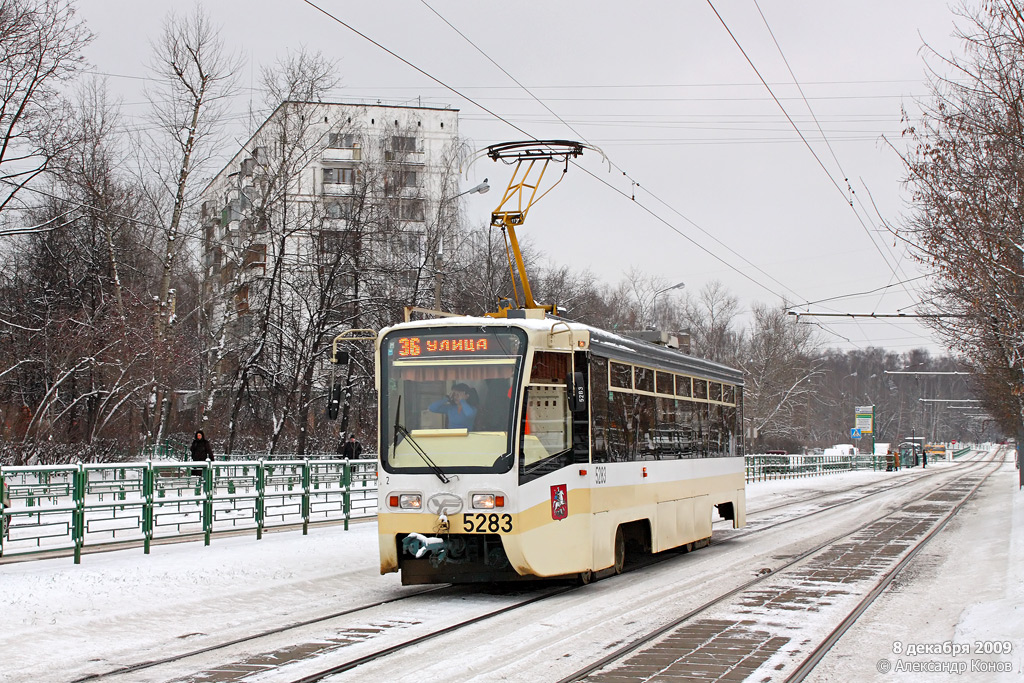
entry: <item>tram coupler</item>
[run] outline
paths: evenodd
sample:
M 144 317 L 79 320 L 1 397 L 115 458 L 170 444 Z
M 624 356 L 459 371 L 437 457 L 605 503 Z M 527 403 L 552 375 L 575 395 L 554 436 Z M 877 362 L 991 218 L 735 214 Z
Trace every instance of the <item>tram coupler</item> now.
M 418 559 L 430 554 L 431 564 L 444 562 L 447 555 L 447 544 L 444 539 L 437 537 L 428 537 L 418 533 L 414 532 L 404 538 L 402 542 L 403 551 L 408 554 Z

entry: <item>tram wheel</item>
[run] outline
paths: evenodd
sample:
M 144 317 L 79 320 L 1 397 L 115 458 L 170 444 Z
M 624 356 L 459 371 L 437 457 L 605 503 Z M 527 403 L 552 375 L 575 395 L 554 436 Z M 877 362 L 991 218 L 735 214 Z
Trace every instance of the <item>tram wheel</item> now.
M 622 529 L 619 527 L 616 532 L 614 547 L 614 570 L 616 575 L 622 574 L 625 564 L 626 547 L 625 538 Z

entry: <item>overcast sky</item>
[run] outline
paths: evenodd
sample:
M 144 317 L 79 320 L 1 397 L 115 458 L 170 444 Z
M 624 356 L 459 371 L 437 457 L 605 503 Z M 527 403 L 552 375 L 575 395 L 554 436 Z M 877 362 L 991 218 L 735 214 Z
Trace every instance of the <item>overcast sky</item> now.
M 955 49 L 952 8 L 940 0 L 864 0 L 854 3 L 760 0 L 714 0 L 714 7 L 814 149 L 808 150 L 706 0 L 627 3 L 588 0 L 500 3 L 441 0 L 388 2 L 312 1 L 462 94 L 444 88 L 300 0 L 208 0 L 203 3 L 229 45 L 246 59 L 243 87 L 254 85 L 258 68 L 303 45 L 338 60 L 343 83 L 334 100 L 450 106 L 461 110 L 461 132 L 474 148 L 527 137 L 513 125 L 538 138 L 582 139 L 604 150 L 616 170 L 610 170 L 597 154 L 585 155 L 579 164 L 598 178 L 572 167 L 561 186 L 532 211 L 523 233 L 554 262 L 589 269 L 614 283 L 633 265 L 693 292 L 718 279 L 748 307 L 754 301 L 800 304 L 874 290 L 872 294 L 805 306 L 811 311 L 909 313 L 924 281 L 881 289 L 921 274 L 900 243 L 880 228 L 879 216 L 898 225 L 908 209 L 901 162 L 882 136 L 902 150 L 901 106 L 916 112 L 915 98 L 926 96 L 924 43 L 947 55 Z M 97 37 L 86 53 L 95 71 L 110 75 L 109 89 L 123 97 L 126 117 L 141 117 L 146 109 L 140 92 L 152 41 L 168 10 L 188 11 L 189 3 L 165 0 L 77 0 L 80 14 Z M 901 352 L 920 346 L 941 350 L 922 327 L 909 323 L 823 319 L 825 343 L 842 348 L 883 347 Z M 484 159 L 467 171 L 466 189 L 486 177 L 498 191 L 508 182 L 509 169 Z M 468 213 L 484 223 L 499 195 L 495 192 L 469 200 Z M 251 91 L 244 88 L 233 109 L 243 114 Z M 787 61 L 808 99 L 803 102 L 786 65 Z M 826 135 L 827 146 L 808 112 L 808 102 Z M 852 210 L 845 177 L 856 192 Z M 530 90 L 520 88 L 488 58 Z

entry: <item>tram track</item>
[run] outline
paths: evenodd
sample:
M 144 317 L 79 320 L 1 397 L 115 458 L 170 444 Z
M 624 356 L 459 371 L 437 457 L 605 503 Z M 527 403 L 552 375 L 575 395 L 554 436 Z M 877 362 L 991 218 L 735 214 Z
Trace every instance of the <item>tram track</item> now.
M 799 683 L 805 679 L 841 637 L 846 634 L 849 630 L 893 581 L 913 560 L 947 525 L 953 518 L 975 495 L 982 485 L 998 468 L 998 466 L 982 478 L 961 501 L 912 548 L 906 554 L 891 570 L 886 573 L 857 605 L 804 660 L 792 674 L 786 679 L 787 683 Z
M 803 498 L 787 501 L 771 506 L 748 511 L 749 514 L 762 514 L 766 512 L 816 500 L 841 493 L 846 494 L 864 488 L 878 486 L 877 482 L 869 482 L 864 484 L 857 485 L 841 491 L 827 491 Z M 923 470 L 916 478 L 920 479 L 942 473 L 952 468 L 934 469 L 930 471 Z M 973 465 L 983 461 L 979 459 L 956 460 L 953 467 L 963 465 Z M 888 491 L 901 485 L 906 482 L 900 479 L 899 482 L 882 490 Z M 760 483 L 758 482 L 747 482 L 748 488 L 751 483 Z
M 227 651 L 232 648 L 318 624 L 327 625 L 330 621 L 433 593 L 453 589 L 448 584 L 351 608 L 315 618 L 301 621 L 168 657 L 133 664 L 75 679 L 72 683 L 113 679 L 220 651 Z M 312 683 L 387 657 L 425 642 L 514 611 L 579 589 L 584 587 L 558 585 L 553 589 L 444 627 L 296 679 L 292 679 L 292 683 Z M 696 615 L 801 561 L 840 538 L 830 540 L 790 560 L 787 564 L 742 585 L 690 612 L 650 637 L 645 643 Z M 851 498 L 749 531 L 730 536 L 729 541 L 765 531 L 864 500 L 865 496 Z M 756 513 L 803 505 L 823 497 L 848 494 L 854 490 L 878 484 L 873 483 L 780 504 Z M 679 557 L 679 553 L 669 552 L 630 563 L 630 570 L 636 570 Z M 928 475 L 922 475 L 909 482 L 905 479 L 900 482 L 866 494 L 868 496 L 879 494 L 908 484 L 921 482 Z M 643 645 L 639 644 L 630 648 L 621 648 L 608 657 L 616 660 Z M 173 679 L 185 681 L 194 679 L 187 676 Z M 979 468 L 986 463 L 980 460 L 973 463 Z M 577 676 L 563 680 L 580 680 Z M 950 472 L 948 468 L 934 473 Z M 218 680 L 203 676 L 204 680 Z
M 301 678 L 289 679 L 289 683 L 315 683 L 336 674 L 352 670 L 362 665 L 382 659 L 431 639 L 477 624 L 488 619 L 504 615 L 518 608 L 583 588 L 584 586 L 566 588 L 512 607 L 476 617 L 421 637 L 415 638 Z M 713 603 L 724 601 L 786 568 L 803 560 L 835 542 L 840 536 L 798 556 L 785 565 L 732 590 L 716 599 Z M 785 520 L 745 533 L 732 536 L 730 540 L 769 530 L 787 523 L 803 520 L 810 516 L 862 501 L 866 496 L 852 498 Z M 670 552 L 647 558 L 631 565 L 630 569 L 635 570 L 657 564 L 679 556 Z M 770 509 L 798 506 L 836 493 L 830 492 L 776 506 Z M 886 492 L 904 486 L 909 482 L 903 481 L 866 494 L 870 496 Z M 846 495 L 852 490 L 876 484 L 872 483 L 839 492 Z M 930 475 L 921 475 L 911 483 L 917 484 Z M 707 608 L 703 607 L 691 612 L 688 619 Z M 978 467 L 984 466 L 983 460 L 972 463 Z M 576 677 L 565 680 L 578 680 Z M 975 467 L 968 467 L 969 472 Z M 944 472 L 940 469 L 936 474 Z M 893 514 L 889 513 L 880 518 Z
M 556 683 L 575 683 L 612 666 L 640 650 L 694 622 L 697 618 L 741 595 L 748 594 L 754 589 L 780 577 L 786 572 L 799 566 L 844 541 L 850 541 L 875 525 L 902 512 L 894 511 L 876 517 L 852 530 L 832 537 L 793 557 L 783 564 L 740 585 L 702 604 L 673 620 L 634 639 L 605 656 L 561 679 Z M 931 495 L 954 486 L 988 464 L 998 463 L 978 480 L 953 508 L 934 524 L 925 536 L 917 540 L 915 544 L 897 564 L 887 571 L 868 591 L 866 596 L 858 602 L 856 607 L 848 612 L 826 638 L 807 655 L 798 667 L 786 680 L 795 683 L 804 679 L 831 648 L 928 542 L 932 540 L 976 493 L 980 487 L 1005 462 L 994 457 L 987 460 L 978 460 L 978 468 L 971 468 L 953 480 L 935 488 Z M 621 680 L 628 680 L 627 676 L 622 676 Z
M 290 678 L 288 683 L 313 683 L 376 661 L 382 660 L 421 643 L 508 613 L 520 607 L 526 607 L 526 603 L 507 609 L 497 610 L 429 634 L 394 645 L 376 652 L 300 678 Z M 675 622 L 660 629 L 643 642 L 647 642 L 691 619 L 714 605 L 725 601 L 749 588 L 770 578 L 810 557 L 842 539 L 851 536 L 869 525 L 894 514 L 891 512 L 877 517 L 853 531 L 836 536 L 793 558 L 786 564 L 741 585 L 693 610 Z M 621 648 L 602 660 L 597 668 L 587 667 L 583 676 L 606 665 L 608 661 L 614 661 L 643 645 Z M 660 557 L 653 557 L 631 566 L 633 570 L 651 566 L 678 556 L 676 553 L 667 553 Z M 807 513 L 786 522 L 795 521 L 819 512 L 823 512 L 864 500 L 863 496 Z M 539 596 L 529 603 L 533 604 L 586 587 L 566 587 L 549 595 Z M 961 473 L 958 479 L 968 475 L 976 469 L 984 466 L 987 461 L 977 461 L 974 467 L 969 467 L 967 472 Z M 558 683 L 581 680 L 579 675 L 574 675 Z M 763 531 L 780 526 L 784 521 L 757 530 Z M 793 501 L 786 506 L 803 504 L 809 501 Z M 886 492 L 909 482 L 904 481 L 901 485 L 885 488 Z M 926 477 L 917 477 L 913 483 L 917 483 Z
M 410 599 L 449 588 L 449 585 L 441 585 L 339 611 L 329 614 L 265 630 L 255 634 L 244 636 L 216 644 L 154 660 L 149 660 L 119 667 L 111 670 L 91 674 L 74 679 L 69 683 L 84 683 L 88 681 L 96 681 L 138 672 L 185 659 L 192 658 L 271 636 L 340 618 L 386 605 Z

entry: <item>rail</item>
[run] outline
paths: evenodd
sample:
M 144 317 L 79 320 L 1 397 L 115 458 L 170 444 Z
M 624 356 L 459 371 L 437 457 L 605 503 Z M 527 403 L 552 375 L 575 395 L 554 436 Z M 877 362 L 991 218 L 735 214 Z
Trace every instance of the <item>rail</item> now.
M 756 454 L 745 456 L 746 481 L 750 482 L 811 477 L 857 470 L 885 470 L 887 465 L 885 455 L 828 455 L 812 454 L 804 455 L 794 454 L 790 455 L 780 454 Z
M 126 543 L 141 544 L 148 555 L 152 541 L 175 537 L 202 537 L 207 546 L 214 535 L 249 530 L 259 539 L 267 528 L 301 524 L 304 535 L 312 522 L 342 521 L 347 531 L 350 519 L 376 516 L 376 460 L 308 459 L 195 462 L 159 462 L 61 465 L 37 467 L 0 467 L 0 481 L 9 493 L 11 505 L 2 511 L 0 557 L 73 550 L 75 564 L 80 563 L 83 548 Z

